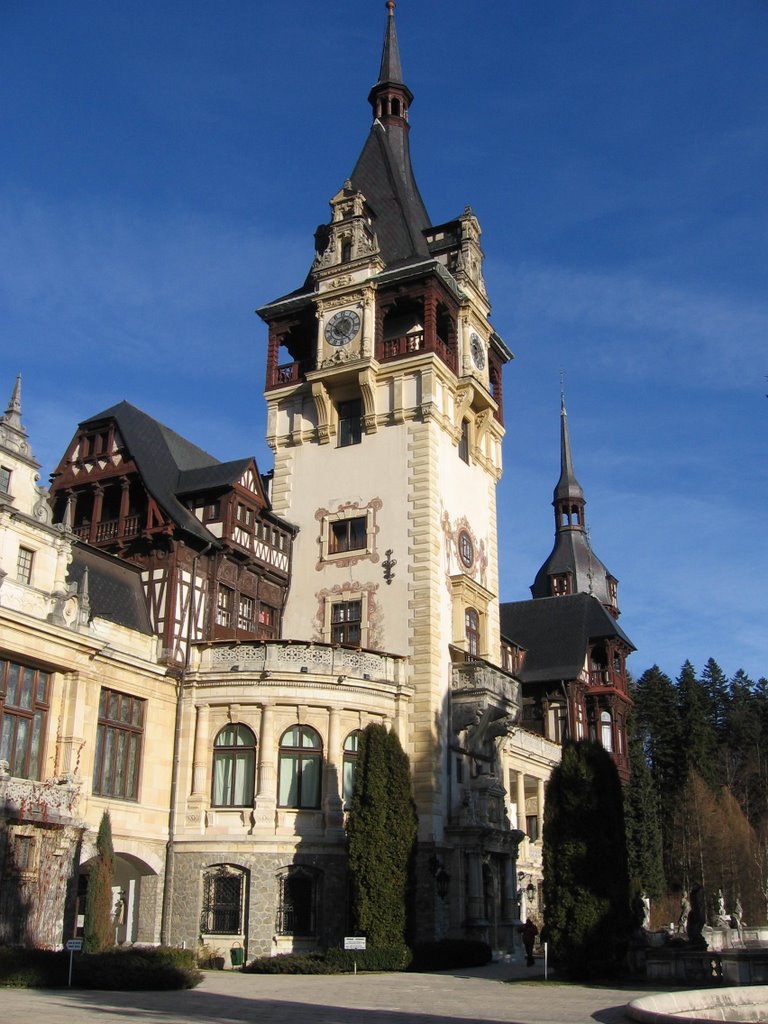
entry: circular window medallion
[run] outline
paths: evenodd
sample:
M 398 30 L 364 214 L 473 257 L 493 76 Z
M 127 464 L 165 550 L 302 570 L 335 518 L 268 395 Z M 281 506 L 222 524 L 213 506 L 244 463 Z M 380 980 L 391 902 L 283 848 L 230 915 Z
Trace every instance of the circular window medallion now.
M 472 540 L 469 534 L 466 530 L 461 530 L 458 536 L 458 546 L 460 558 L 462 562 L 467 568 L 471 568 L 474 562 L 474 550 Z

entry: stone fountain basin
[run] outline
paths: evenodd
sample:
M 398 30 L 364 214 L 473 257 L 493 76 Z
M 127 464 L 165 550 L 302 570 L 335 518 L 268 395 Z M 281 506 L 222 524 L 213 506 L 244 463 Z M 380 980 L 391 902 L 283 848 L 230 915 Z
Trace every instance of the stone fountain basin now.
M 710 1021 L 747 1022 L 751 1024 L 768 1024 L 768 985 L 756 985 L 697 990 L 690 990 L 644 996 L 634 1000 L 625 1007 L 625 1015 L 632 1020 L 647 1024 L 688 1024 L 688 1022 Z

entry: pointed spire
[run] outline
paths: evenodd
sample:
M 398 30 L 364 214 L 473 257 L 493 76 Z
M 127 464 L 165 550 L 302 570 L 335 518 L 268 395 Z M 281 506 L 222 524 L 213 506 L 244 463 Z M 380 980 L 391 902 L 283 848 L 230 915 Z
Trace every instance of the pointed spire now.
M 403 84 L 402 73 L 394 14 L 395 0 L 387 0 L 386 5 L 388 16 L 378 83 L 396 83 Z
M 19 374 L 16 379 L 9 403 L 1 422 L 22 434 L 26 435 L 26 431 L 21 422 L 21 375 Z
M 560 413 L 561 431 L 561 470 L 560 477 L 554 492 L 554 501 L 556 505 L 564 501 L 584 504 L 584 496 L 583 491 L 575 476 L 572 457 L 569 433 L 567 413 L 564 394 L 561 390 L 561 409 Z
M 378 80 L 371 90 L 368 98 L 373 110 L 374 116 L 382 125 L 398 127 L 407 131 L 408 110 L 414 96 L 403 81 L 394 14 L 395 0 L 387 0 L 388 15 Z

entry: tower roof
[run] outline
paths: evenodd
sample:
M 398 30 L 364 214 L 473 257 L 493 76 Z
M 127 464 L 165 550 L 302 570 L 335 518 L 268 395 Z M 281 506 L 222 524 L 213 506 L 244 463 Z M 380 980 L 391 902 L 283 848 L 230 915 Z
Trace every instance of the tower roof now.
M 617 602 L 617 581 L 592 550 L 584 513 L 586 503 L 583 490 L 574 473 L 565 400 L 561 395 L 560 430 L 560 476 L 554 491 L 553 501 L 556 529 L 554 547 L 537 574 L 530 591 L 534 599 L 581 593 L 593 595 L 617 618 L 619 613 Z
M 388 13 L 379 76 L 368 97 L 374 112 L 373 125 L 350 177 L 352 186 L 363 194 L 373 218 L 372 228 L 376 233 L 382 258 L 387 266 L 428 257 L 429 253 L 424 233 L 431 223 L 414 177 L 410 156 L 408 111 L 414 96 L 403 81 L 394 13 L 394 0 L 387 0 Z

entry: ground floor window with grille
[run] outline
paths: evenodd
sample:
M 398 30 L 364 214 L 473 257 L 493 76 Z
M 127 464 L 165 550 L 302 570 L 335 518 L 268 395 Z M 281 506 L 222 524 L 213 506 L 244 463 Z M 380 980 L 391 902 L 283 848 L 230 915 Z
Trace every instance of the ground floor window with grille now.
M 245 884 L 245 875 L 243 871 L 226 865 L 220 865 L 205 872 L 203 876 L 203 896 L 200 923 L 200 931 L 202 935 L 237 935 L 243 932 L 242 926 Z
M 317 875 L 309 869 L 299 866 L 295 866 L 278 876 L 278 906 L 276 924 L 276 932 L 281 935 L 312 936 L 316 934 Z
M 34 668 L 11 661 L 0 659 L 0 760 L 8 761 L 10 774 L 17 777 L 32 779 L 39 779 L 46 721 L 50 700 L 50 675 Z
M 105 688 L 101 690 L 94 762 L 93 794 L 128 800 L 138 800 L 138 786 L 146 702 L 142 699 Z

